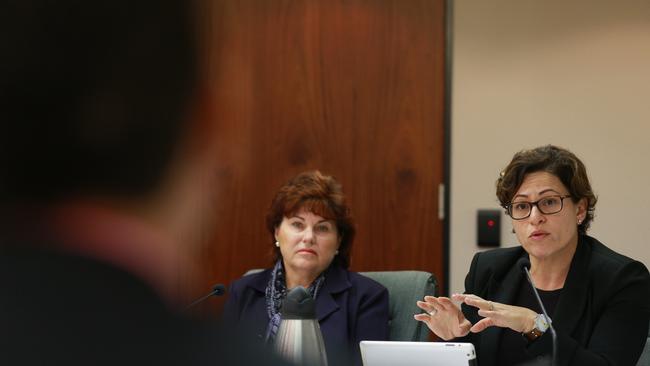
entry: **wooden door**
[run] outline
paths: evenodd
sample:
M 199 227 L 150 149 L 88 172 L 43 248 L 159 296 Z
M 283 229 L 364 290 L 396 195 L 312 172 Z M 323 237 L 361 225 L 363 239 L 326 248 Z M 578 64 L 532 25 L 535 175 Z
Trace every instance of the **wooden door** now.
M 315 169 L 336 177 L 342 184 L 352 209 L 358 232 L 353 248 L 351 269 L 357 271 L 414 269 L 431 271 L 444 286 L 443 222 L 438 218 L 438 188 L 444 179 L 444 2 L 439 0 L 213 0 L 209 12 L 211 30 L 209 62 L 212 82 L 218 92 L 214 102 L 219 120 L 219 166 L 215 167 L 218 189 L 214 232 L 204 233 L 206 238 L 196 270 L 205 282 L 189 284 L 198 296 L 216 282 L 229 283 L 251 268 L 269 267 L 272 239 L 265 229 L 264 218 L 271 199 L 280 185 L 299 172 Z M 210 306 L 219 305 L 219 300 L 213 300 Z

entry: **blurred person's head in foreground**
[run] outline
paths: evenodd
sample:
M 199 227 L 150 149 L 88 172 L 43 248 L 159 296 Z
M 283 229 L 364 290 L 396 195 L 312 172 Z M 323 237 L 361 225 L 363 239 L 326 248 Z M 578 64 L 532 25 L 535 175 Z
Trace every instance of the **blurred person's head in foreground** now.
M 197 178 L 206 172 L 211 154 L 209 113 L 200 102 L 205 89 L 199 83 L 197 28 L 193 1 L 80 1 L 27 1 L 5 1 L 0 7 L 0 44 L 2 59 L 0 71 L 0 208 L 2 235 L 36 235 L 34 216 L 57 230 L 68 248 L 82 254 L 109 260 L 136 272 L 168 295 L 176 285 L 170 283 L 186 250 L 166 238 L 182 235 L 197 218 L 188 215 L 206 205 L 198 205 L 208 185 Z M 149 246 L 126 245 L 122 248 L 104 243 L 131 230 L 114 228 L 118 221 L 132 229 L 137 221 L 139 227 L 147 226 L 149 233 L 140 242 L 156 242 Z M 158 264 L 146 264 L 153 256 L 158 258 Z M 117 211 L 123 219 L 114 220 Z
M 246 351 L 231 331 L 222 334 L 221 327 L 189 321 L 170 309 L 169 304 L 180 305 L 181 277 L 188 283 L 191 239 L 209 217 L 210 169 L 213 163 L 215 134 L 206 101 L 209 89 L 200 84 L 196 38 L 201 24 L 194 21 L 195 3 L 186 0 L 96 1 L 68 0 L 19 0 L 0 3 L 0 247 L 0 325 L 0 353 L 5 363 L 27 365 L 59 364 L 74 365 L 204 365 L 275 364 L 274 359 L 246 344 Z

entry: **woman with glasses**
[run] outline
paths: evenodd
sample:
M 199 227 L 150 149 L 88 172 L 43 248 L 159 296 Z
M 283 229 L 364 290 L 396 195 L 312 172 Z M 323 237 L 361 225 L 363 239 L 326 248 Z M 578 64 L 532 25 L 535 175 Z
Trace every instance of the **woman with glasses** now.
M 641 263 L 613 251 L 587 233 L 594 216 L 596 197 L 591 188 L 584 165 L 572 152 L 553 146 L 544 146 L 516 153 L 497 181 L 496 195 L 512 221 L 513 229 L 521 246 L 486 251 L 475 255 L 465 282 L 465 293 L 444 297 L 426 297 L 416 304 L 428 313 L 415 315 L 415 319 L 424 322 L 441 339 L 474 343 L 480 366 L 525 364 L 553 355 L 552 325 L 556 333 L 554 361 L 559 365 L 635 365 L 645 345 L 650 317 L 650 278 L 647 268 Z M 522 268 L 529 261 L 530 275 L 549 318 L 545 317 Z

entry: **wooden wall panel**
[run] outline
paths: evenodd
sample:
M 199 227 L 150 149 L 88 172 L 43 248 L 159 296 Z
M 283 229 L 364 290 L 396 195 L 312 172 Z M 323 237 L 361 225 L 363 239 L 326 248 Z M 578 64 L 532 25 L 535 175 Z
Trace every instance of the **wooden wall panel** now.
M 189 284 L 197 296 L 209 289 L 213 282 L 229 283 L 250 268 L 269 267 L 272 241 L 264 226 L 264 217 L 272 196 L 282 183 L 299 172 L 314 169 L 333 175 L 342 183 L 356 221 L 358 232 L 353 249 L 351 268 L 356 271 L 414 269 L 432 271 L 443 284 L 443 224 L 438 218 L 438 185 L 443 182 L 444 3 L 440 0 L 310 0 L 298 1 L 214 0 L 211 6 L 211 53 L 208 59 L 212 83 L 217 91 L 214 102 L 219 125 L 219 165 L 215 168 L 217 192 L 214 226 L 205 231 L 205 244 L 198 258 L 196 270 L 204 282 Z

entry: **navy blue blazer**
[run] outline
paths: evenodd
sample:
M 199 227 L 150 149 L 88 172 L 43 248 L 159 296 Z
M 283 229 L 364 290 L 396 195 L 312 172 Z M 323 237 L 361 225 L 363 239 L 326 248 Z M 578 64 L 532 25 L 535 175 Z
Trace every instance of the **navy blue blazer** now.
M 325 272 L 325 280 L 315 300 L 317 315 L 328 355 L 328 364 L 333 365 L 342 363 L 361 365 L 359 346 L 361 340 L 388 340 L 389 300 L 387 289 L 373 280 L 354 272 L 348 271 L 338 266 L 332 266 Z M 233 321 L 242 326 L 247 326 L 257 339 L 263 342 L 269 320 L 266 307 L 265 291 L 272 271 L 268 269 L 258 273 L 246 276 L 232 283 L 222 316 L 225 321 Z
M 581 235 L 566 281 L 554 313 L 550 315 L 557 333 L 558 343 L 558 365 L 635 365 L 643 349 L 647 336 L 650 317 L 650 276 L 647 269 L 643 264 L 613 251 L 592 237 Z M 524 278 L 516 263 L 519 258 L 529 256 L 520 246 L 493 250 L 476 254 L 465 281 L 465 291 L 486 299 L 511 305 Z M 472 341 L 477 349 L 479 365 L 484 366 L 496 365 L 498 348 L 503 328 L 491 327 L 481 332 L 458 340 Z M 536 357 L 550 355 L 552 347 L 551 335 L 549 331 L 528 345 L 527 352 Z M 475 307 L 463 306 L 464 315 L 473 324 L 481 319 Z

